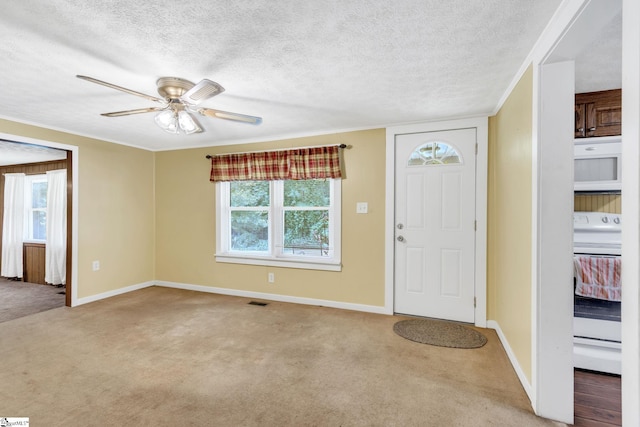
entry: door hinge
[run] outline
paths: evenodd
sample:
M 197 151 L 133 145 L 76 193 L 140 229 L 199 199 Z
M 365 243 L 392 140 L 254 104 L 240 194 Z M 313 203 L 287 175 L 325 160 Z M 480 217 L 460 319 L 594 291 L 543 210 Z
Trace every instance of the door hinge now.
M 474 297 L 474 308 L 476 308 L 476 297 Z
M 475 153 L 477 156 L 478 152 L 478 143 L 476 143 L 475 146 Z
M 477 220 L 474 220 L 474 231 L 477 231 Z

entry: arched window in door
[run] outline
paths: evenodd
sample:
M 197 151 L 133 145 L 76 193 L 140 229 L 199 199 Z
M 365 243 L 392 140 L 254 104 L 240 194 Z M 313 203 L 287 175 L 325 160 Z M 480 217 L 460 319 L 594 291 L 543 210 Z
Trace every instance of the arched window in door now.
M 429 142 L 422 145 L 417 148 L 411 154 L 408 161 L 408 166 L 421 166 L 444 165 L 461 164 L 463 163 L 461 154 L 452 146 L 446 143 L 437 141 L 439 142 Z

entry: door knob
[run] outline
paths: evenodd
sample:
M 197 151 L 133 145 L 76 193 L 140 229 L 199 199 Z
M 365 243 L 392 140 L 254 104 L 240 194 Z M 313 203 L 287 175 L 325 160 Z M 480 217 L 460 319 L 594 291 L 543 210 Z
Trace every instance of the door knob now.
M 403 224 L 401 223 L 400 222 L 397 226 L 397 229 L 401 229 L 400 230 L 404 228 Z
M 403 236 L 398 236 L 397 239 L 397 241 L 402 242 L 406 241 L 405 240 Z

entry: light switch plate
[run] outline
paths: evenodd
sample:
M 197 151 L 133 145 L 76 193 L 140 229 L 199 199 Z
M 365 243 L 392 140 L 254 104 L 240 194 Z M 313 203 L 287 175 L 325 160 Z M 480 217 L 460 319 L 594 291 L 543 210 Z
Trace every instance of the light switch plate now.
M 366 202 L 357 202 L 356 209 L 356 213 L 363 214 L 367 214 L 368 212 L 368 203 Z

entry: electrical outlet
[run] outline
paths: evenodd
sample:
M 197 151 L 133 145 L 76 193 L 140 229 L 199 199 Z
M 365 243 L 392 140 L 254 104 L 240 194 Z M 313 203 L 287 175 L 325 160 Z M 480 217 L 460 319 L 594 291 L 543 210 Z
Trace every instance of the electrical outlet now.
M 272 272 L 268 273 L 268 282 L 270 283 L 274 283 L 275 281 L 275 277 L 274 273 L 270 273 Z
M 100 270 L 100 262 L 96 260 L 92 262 L 92 269 L 93 271 L 97 271 Z
M 366 202 L 357 202 L 356 209 L 356 213 L 361 214 L 367 214 L 368 212 L 368 203 Z

